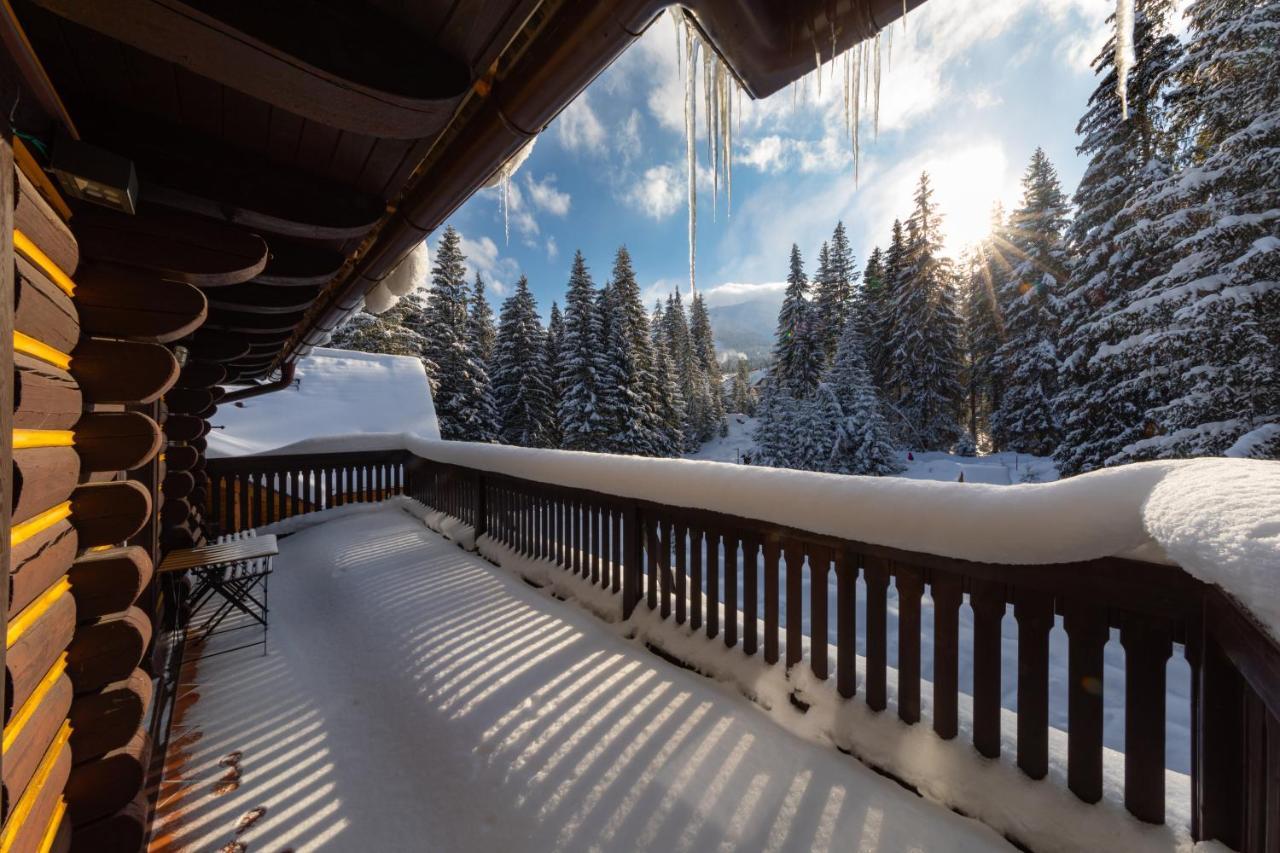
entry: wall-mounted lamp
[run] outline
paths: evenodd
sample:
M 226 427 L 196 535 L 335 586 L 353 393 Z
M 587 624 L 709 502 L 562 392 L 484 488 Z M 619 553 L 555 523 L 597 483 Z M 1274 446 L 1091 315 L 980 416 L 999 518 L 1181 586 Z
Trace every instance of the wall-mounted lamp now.
M 87 143 L 61 135 L 57 140 L 52 157 L 51 168 L 65 191 L 74 197 L 130 214 L 135 214 L 138 191 L 138 180 L 131 160 Z

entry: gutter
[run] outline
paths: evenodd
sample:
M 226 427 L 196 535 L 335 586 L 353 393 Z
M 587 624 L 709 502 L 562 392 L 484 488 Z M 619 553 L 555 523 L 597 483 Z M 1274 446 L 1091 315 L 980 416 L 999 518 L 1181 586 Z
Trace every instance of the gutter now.
M 281 367 L 281 375 L 279 379 L 231 392 L 222 397 L 218 402 L 218 406 L 262 395 L 287 388 L 293 381 L 296 369 L 296 361 L 290 360 Z

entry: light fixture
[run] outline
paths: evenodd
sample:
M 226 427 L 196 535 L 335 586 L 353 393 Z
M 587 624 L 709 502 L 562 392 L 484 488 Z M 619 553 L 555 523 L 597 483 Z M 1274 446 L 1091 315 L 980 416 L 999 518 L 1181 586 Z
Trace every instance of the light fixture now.
M 138 192 L 138 181 L 132 160 L 67 136 L 59 136 L 53 151 L 51 168 L 65 191 L 74 197 L 130 214 L 135 214 Z

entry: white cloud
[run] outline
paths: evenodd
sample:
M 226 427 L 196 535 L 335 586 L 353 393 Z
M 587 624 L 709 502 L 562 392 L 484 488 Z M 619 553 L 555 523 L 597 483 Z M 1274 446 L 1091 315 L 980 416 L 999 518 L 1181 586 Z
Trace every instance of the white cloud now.
M 473 278 L 477 271 L 483 275 L 487 286 L 495 295 L 501 296 L 506 295 L 520 274 L 520 268 L 514 259 L 502 257 L 499 249 L 493 240 L 486 236 L 473 240 L 464 235 L 460 235 L 460 247 L 466 258 L 466 265 L 469 279 Z
M 548 260 L 555 260 L 559 254 L 558 244 L 554 236 L 549 236 L 546 241 L 545 248 Z
M 784 164 L 783 139 L 777 135 L 770 135 L 759 139 L 746 141 L 742 149 L 734 158 L 736 162 L 752 167 L 761 172 L 771 173 L 780 171 Z
M 555 186 L 556 178 L 555 174 L 547 174 L 540 183 L 531 174 L 526 174 L 526 185 L 529 192 L 530 199 L 535 207 L 553 215 L 563 217 L 569 212 L 571 201 L 570 194 L 560 190 Z
M 979 87 L 971 90 L 967 95 L 967 99 L 970 105 L 975 109 L 981 110 L 998 106 L 1003 103 L 1003 98 L 988 87 Z
M 597 154 L 605 153 L 606 130 L 588 101 L 588 94 L 583 92 L 561 112 L 556 120 L 558 138 L 565 148 L 572 151 L 585 151 Z
M 642 176 L 633 183 L 623 196 L 624 201 L 641 213 L 653 219 L 658 220 L 665 218 L 684 206 L 687 190 L 684 172 L 670 165 L 664 164 L 648 168 Z
M 707 288 L 701 288 L 700 292 L 709 306 L 723 306 L 758 300 L 781 294 L 786 288 L 786 281 L 751 283 L 727 282 Z
M 629 163 L 643 153 L 643 145 L 641 137 L 641 116 L 638 109 L 633 108 L 625 120 L 621 123 L 616 136 L 616 148 L 624 163 Z

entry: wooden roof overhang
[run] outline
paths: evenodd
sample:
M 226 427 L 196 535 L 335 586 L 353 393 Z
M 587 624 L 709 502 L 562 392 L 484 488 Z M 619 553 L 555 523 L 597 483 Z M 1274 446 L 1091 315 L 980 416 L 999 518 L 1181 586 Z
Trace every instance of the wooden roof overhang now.
M 136 217 L 75 203 L 73 223 L 90 264 L 138 267 L 200 287 L 210 304 L 206 326 L 185 342 L 196 356 L 225 364 L 230 382 L 251 383 L 269 377 L 326 336 L 405 255 L 490 178 L 501 164 L 541 130 L 668 6 L 666 0 L 367 0 L 241 2 L 237 0 L 11 0 L 3 15 L 10 58 L 28 81 L 48 78 L 17 111 L 19 130 L 49 141 L 60 131 L 132 159 L 141 185 Z M 825 60 L 874 33 L 923 0 L 806 0 L 690 0 L 682 5 L 752 97 L 766 97 L 815 67 L 815 52 Z

